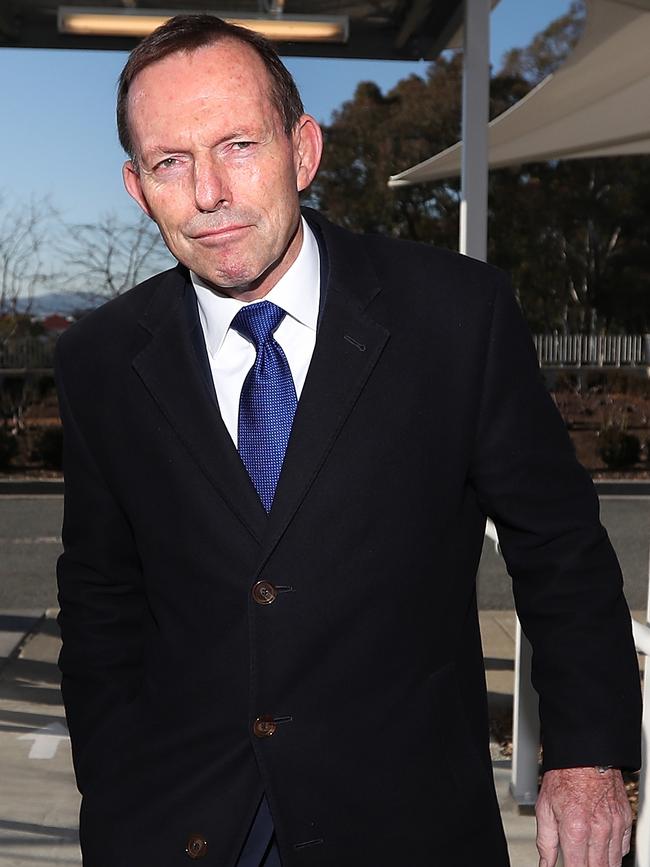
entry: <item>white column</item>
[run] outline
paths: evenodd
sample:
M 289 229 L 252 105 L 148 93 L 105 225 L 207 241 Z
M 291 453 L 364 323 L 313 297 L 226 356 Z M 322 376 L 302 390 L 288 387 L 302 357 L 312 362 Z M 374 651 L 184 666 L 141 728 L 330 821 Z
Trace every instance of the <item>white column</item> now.
M 521 806 L 535 804 L 538 792 L 539 757 L 540 739 L 539 700 L 531 682 L 532 648 L 527 638 L 523 634 L 517 617 L 516 626 L 515 675 L 513 705 L 513 749 L 510 791 L 516 803 Z
M 490 65 L 490 0 L 465 0 L 464 44 L 462 180 L 459 248 L 461 253 L 483 260 L 487 259 L 488 173 L 488 137 Z

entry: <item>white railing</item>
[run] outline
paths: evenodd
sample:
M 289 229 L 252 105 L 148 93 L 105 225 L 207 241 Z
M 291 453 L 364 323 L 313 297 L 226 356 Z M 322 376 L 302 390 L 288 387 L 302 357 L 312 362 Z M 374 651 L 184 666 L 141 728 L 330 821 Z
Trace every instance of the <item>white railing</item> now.
M 559 334 L 535 334 L 533 338 L 540 366 L 597 367 L 613 367 L 650 365 L 650 335 L 617 335 Z
M 650 867 L 650 776 L 647 765 L 650 760 L 650 666 L 647 662 L 650 658 L 650 627 L 633 620 L 633 630 L 637 650 L 646 656 L 643 689 L 642 757 L 642 764 L 639 781 L 639 809 L 637 822 L 636 837 L 635 867 Z M 650 624 L 650 600 L 649 598 L 647 615 L 647 619 Z

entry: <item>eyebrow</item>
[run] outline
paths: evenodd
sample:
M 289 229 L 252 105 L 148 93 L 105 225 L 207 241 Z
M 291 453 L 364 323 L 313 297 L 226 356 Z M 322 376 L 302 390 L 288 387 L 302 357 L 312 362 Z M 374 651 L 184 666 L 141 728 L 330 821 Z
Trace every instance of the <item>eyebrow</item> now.
M 241 128 L 235 128 L 229 131 L 214 142 L 212 146 L 217 146 L 222 143 L 230 140 L 234 138 L 256 136 L 268 134 L 271 132 L 266 127 L 262 128 Z M 182 148 L 176 147 L 172 147 L 165 145 L 156 145 L 154 149 L 157 151 L 172 152 L 184 152 Z
M 210 146 L 217 147 L 224 143 L 238 138 L 255 139 L 272 138 L 275 131 L 271 128 L 264 126 L 256 129 L 248 128 L 236 128 L 221 137 Z M 174 154 L 186 154 L 190 152 L 180 147 L 173 147 L 170 145 L 152 145 L 150 150 L 143 150 L 141 160 L 141 164 L 145 162 L 155 162 L 166 156 Z

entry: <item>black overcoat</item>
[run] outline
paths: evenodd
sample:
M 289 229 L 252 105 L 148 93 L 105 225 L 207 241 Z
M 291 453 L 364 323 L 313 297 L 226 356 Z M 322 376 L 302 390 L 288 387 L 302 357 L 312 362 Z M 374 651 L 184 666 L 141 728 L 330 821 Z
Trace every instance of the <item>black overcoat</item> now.
M 492 780 L 475 582 L 487 514 L 496 522 L 523 626 L 534 646 L 534 682 L 540 694 L 546 767 L 639 764 L 639 677 L 619 567 L 600 521 L 592 483 L 577 463 L 560 418 L 542 383 L 529 335 L 503 275 L 489 266 L 423 245 L 349 233 L 309 212 L 330 261 L 326 297 L 316 344 L 271 513 L 267 518 L 220 417 L 196 348 L 198 321 L 187 317 L 188 274 L 182 266 L 155 277 L 86 317 L 59 340 L 58 379 L 65 434 L 65 551 L 59 563 L 63 689 L 82 801 L 81 836 L 85 867 L 178 867 L 189 862 L 186 847 L 193 833 L 208 844 L 200 852 L 206 866 L 233 867 L 263 790 L 270 804 L 284 867 L 504 867 L 508 862 Z M 271 605 L 252 589 L 262 579 L 278 591 Z M 274 735 L 256 737 L 254 720 L 270 716 Z

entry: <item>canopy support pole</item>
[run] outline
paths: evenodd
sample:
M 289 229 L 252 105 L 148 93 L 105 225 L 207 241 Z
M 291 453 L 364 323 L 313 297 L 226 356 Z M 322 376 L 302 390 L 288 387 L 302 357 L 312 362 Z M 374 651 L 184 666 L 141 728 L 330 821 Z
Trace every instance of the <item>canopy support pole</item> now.
M 487 257 L 488 201 L 488 142 L 490 63 L 490 0 L 465 0 L 464 43 L 462 176 L 459 249 L 461 253 L 485 261 Z

